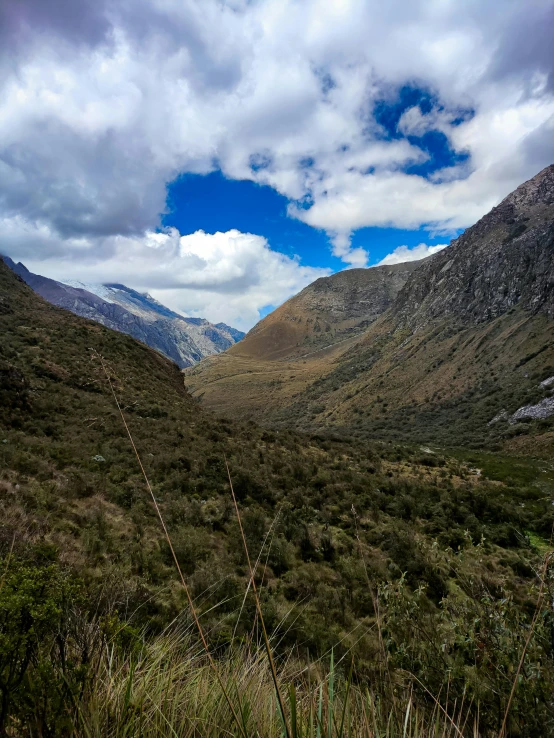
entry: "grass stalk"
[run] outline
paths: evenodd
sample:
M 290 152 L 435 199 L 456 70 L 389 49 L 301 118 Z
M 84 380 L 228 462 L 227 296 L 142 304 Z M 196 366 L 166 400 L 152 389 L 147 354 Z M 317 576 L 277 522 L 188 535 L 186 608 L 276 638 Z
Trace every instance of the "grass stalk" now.
M 118 399 L 110 376 L 102 356 L 97 354 L 122 421 L 143 476 L 154 507 L 161 525 L 183 588 L 185 592 L 188 603 L 193 619 L 211 668 L 215 676 L 239 730 L 244 738 L 248 738 L 242 723 L 237 714 L 231 699 L 220 675 L 210 650 L 191 595 L 183 574 L 161 511 L 158 504 L 138 450 Z
M 262 631 L 264 643 L 274 685 L 276 694 L 281 712 L 287 738 L 296 738 L 291 732 L 286 715 L 285 710 L 284 702 L 279 683 L 276 668 L 270 643 L 264 620 L 262 608 L 255 581 L 255 574 L 252 566 L 240 513 L 233 486 L 229 465 L 225 456 L 225 462 L 233 501 L 248 567 L 251 584 L 257 611 Z
M 534 613 L 526 640 L 521 655 L 511 689 L 498 738 L 506 738 L 507 723 L 513 699 L 530 642 L 534 632 L 544 597 L 544 592 L 546 576 L 550 562 L 554 556 L 554 553 L 550 552 L 545 555 L 540 575 L 540 588 Z

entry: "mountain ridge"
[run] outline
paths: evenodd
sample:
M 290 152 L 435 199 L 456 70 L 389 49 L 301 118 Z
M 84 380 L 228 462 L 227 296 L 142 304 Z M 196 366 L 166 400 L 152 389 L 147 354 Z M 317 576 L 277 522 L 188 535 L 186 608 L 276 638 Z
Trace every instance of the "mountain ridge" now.
M 482 322 L 498 316 L 518 304 L 531 312 L 541 310 L 554 318 L 554 269 L 552 255 L 554 251 L 554 165 L 550 165 L 506 197 L 503 201 L 451 243 L 449 247 L 436 254 L 424 264 L 416 280 L 409 280 L 399 294 L 392 309 L 392 314 L 402 318 L 412 327 L 423 318 L 427 320 L 452 314 L 463 322 Z M 471 260 L 467 255 L 471 249 Z
M 265 417 L 280 409 L 283 402 L 288 403 L 322 373 L 322 367 L 333 361 L 361 338 L 364 331 L 388 307 L 411 273 L 421 267 L 422 261 L 400 264 L 347 270 L 316 280 L 257 324 L 237 346 L 184 371 L 187 388 L 198 398 L 218 412 L 233 414 L 237 417 Z
M 169 309 L 147 294 L 143 294 L 121 284 L 88 285 L 74 280 L 66 283 L 31 273 L 22 263 L 16 263 L 8 257 L 0 255 L 1 259 L 32 288 L 49 302 L 79 315 L 96 321 L 110 328 L 130 335 L 155 349 L 173 361 L 181 368 L 190 366 L 205 357 L 226 349 L 242 338 L 243 333 L 222 323 L 215 325 L 202 318 L 186 318 Z
M 238 349 L 220 354 L 214 362 L 207 360 L 185 374 L 190 391 L 214 410 L 263 420 L 266 424 L 322 431 L 447 443 L 512 443 L 517 436 L 544 432 L 544 438 L 549 437 L 549 401 L 540 406 L 543 417 L 512 425 L 506 421 L 488 425 L 495 416 L 517 417 L 520 408 L 533 407 L 550 396 L 551 389 L 541 385 L 554 371 L 554 166 L 550 166 L 522 185 L 442 251 L 425 260 L 408 277 L 389 306 L 355 339 L 280 366 L 278 361 L 266 361 L 262 369 L 242 356 L 241 381 L 228 370 L 236 368 Z
M 240 345 L 229 352 L 234 355 L 249 356 L 264 360 L 271 359 L 293 359 L 309 351 L 330 345 L 363 332 L 392 302 L 410 274 L 422 264 L 421 260 L 399 264 L 379 266 L 366 269 L 349 269 L 316 280 L 255 325 L 242 341 Z

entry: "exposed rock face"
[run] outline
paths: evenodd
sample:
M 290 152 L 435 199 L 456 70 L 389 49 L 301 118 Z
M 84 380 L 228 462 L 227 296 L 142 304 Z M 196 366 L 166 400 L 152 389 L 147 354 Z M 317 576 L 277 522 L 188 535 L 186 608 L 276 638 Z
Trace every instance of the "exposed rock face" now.
M 368 269 L 349 269 L 328 277 L 318 279 L 285 304 L 289 311 L 301 307 L 319 316 L 321 322 L 338 322 L 347 319 L 361 320 L 358 325 L 371 323 L 389 307 L 412 273 L 422 265 L 423 261 L 415 261 L 395 265 L 375 267 Z
M 110 328 L 130 335 L 162 353 L 182 368 L 189 367 L 205 357 L 227 349 L 243 337 L 243 333 L 222 323 L 215 325 L 201 318 L 185 318 L 165 307 L 148 295 L 139 293 L 121 284 L 99 285 L 86 285 L 79 283 L 66 284 L 31 273 L 22 263 L 16 263 L 4 256 L 5 263 L 39 294 L 48 301 L 83 317 L 96 321 Z
M 412 328 L 418 328 L 434 319 L 452 317 L 464 324 L 473 324 L 491 320 L 517 305 L 533 313 L 542 312 L 554 318 L 554 164 L 519 187 L 476 224 L 467 230 L 447 248 L 427 260 L 401 291 L 393 309 L 393 314 Z
M 345 270 L 331 276 L 318 279 L 257 324 L 231 353 L 258 359 L 288 359 L 306 354 L 360 334 L 390 306 L 411 274 L 422 265 L 422 260 L 397 265 Z
M 536 404 L 524 406 L 520 408 L 511 416 L 510 421 L 512 424 L 520 420 L 527 419 L 545 419 L 553 415 L 554 415 L 554 397 L 548 397 Z

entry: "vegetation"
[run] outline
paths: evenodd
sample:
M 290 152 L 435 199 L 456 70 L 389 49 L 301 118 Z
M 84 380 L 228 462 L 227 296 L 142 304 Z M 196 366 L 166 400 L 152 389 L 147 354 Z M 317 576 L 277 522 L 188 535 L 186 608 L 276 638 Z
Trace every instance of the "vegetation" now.
M 272 413 L 272 422 L 287 425 L 293 419 L 297 428 L 311 431 L 338 428 L 357 438 L 380 438 L 411 443 L 437 443 L 447 447 L 452 445 L 499 450 L 509 447 L 514 438 L 524 436 L 547 438 L 554 428 L 554 417 L 538 420 L 527 420 L 513 424 L 508 422 L 509 416 L 522 406 L 535 404 L 550 396 L 551 388 L 541 386 L 541 382 L 554 374 L 554 350 L 551 319 L 541 315 L 530 315 L 517 307 L 491 322 L 467 327 L 451 321 L 432 322 L 414 334 L 395 327 L 392 322 L 384 319 L 370 329 L 364 340 L 345 353 L 310 382 L 283 408 Z M 548 438 L 546 455 L 551 456 L 554 446 Z
M 282 735 L 284 727 L 262 647 L 261 623 L 226 468 L 228 462 L 284 702 L 286 725 L 294 736 L 411 736 L 474 735 L 498 735 L 507 710 L 509 736 L 544 736 L 553 732 L 554 625 L 550 537 L 554 518 L 551 481 L 530 468 L 517 474 L 478 473 L 467 458 L 426 448 L 268 430 L 215 417 L 199 408 L 186 392 L 178 369 L 142 344 L 43 303 L 0 264 L 0 502 L 0 655 L 1 729 L 9 735 Z M 122 407 L 213 655 L 215 672 L 195 632 L 192 614 L 109 385 Z

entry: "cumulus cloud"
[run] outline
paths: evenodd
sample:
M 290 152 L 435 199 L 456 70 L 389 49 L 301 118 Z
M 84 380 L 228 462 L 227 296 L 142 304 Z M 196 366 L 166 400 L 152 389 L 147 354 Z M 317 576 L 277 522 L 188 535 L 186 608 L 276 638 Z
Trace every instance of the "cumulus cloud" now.
M 55 272 L 70 263 L 107 271 L 119 267 L 122 245 L 139 260 L 160 226 L 168 182 L 184 172 L 206 173 L 218 168 L 229 178 L 251 180 L 274 188 L 290 200 L 289 214 L 329 234 L 334 254 L 350 265 L 365 265 L 367 252 L 350 247 L 350 233 L 364 226 L 463 228 L 475 221 L 516 186 L 554 160 L 554 58 L 551 52 L 554 2 L 546 0 L 494 0 L 485 4 L 420 0 L 304 0 L 162 0 L 80 0 L 3 0 L 0 7 L 0 213 L 5 225 L 0 250 L 22 253 Z M 392 105 L 405 85 L 426 89 L 433 103 L 429 111 L 416 104 L 404 112 L 392 136 L 374 114 L 380 101 Z M 424 176 L 413 173 L 430 155 L 416 140 L 429 131 L 441 132 L 453 152 L 467 159 Z M 171 290 L 172 268 L 151 268 L 160 288 Z M 166 248 L 151 251 L 161 260 L 168 258 Z M 111 272 L 107 278 L 123 281 L 125 273 Z M 267 283 L 267 303 L 276 299 Z M 256 254 L 271 252 L 266 243 Z
M 392 252 L 385 256 L 378 264 L 378 266 L 385 265 L 390 265 L 420 260 L 432 255 L 447 247 L 448 244 L 429 245 L 421 243 L 411 248 L 405 245 L 399 246 Z
M 187 316 L 208 318 L 214 322 L 225 321 L 246 330 L 259 320 L 261 310 L 269 305 L 279 304 L 319 277 L 328 275 L 330 270 L 303 266 L 295 259 L 271 250 L 265 238 L 233 230 L 223 233 L 208 234 L 202 231 L 183 236 L 174 228 L 159 232 L 147 232 L 140 236 L 108 236 L 91 250 L 85 242 L 74 241 L 56 253 L 57 242 L 53 235 L 42 229 L 27 232 L 27 238 L 17 243 L 12 241 L 10 251 L 33 271 L 60 280 L 82 280 L 85 274 L 87 283 L 111 282 L 117 274 L 118 280 L 140 291 L 148 291 L 162 303 Z M 38 241 L 43 250 L 54 254 L 56 258 L 46 260 L 28 244 Z

